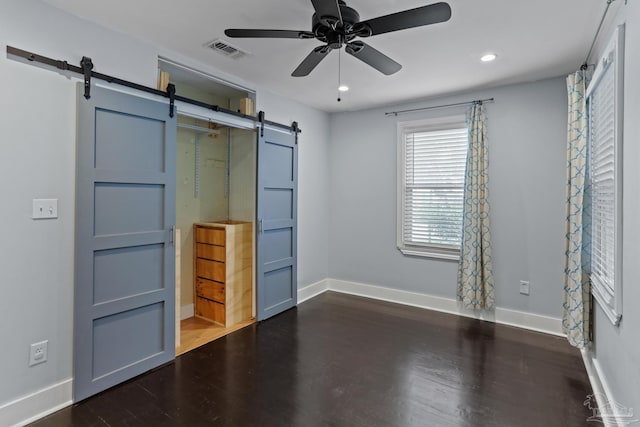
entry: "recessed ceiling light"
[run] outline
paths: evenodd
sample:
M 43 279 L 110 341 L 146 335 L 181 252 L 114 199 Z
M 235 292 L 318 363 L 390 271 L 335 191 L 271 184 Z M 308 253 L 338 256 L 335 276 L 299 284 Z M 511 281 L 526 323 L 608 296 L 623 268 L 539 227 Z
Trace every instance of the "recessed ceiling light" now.
M 480 58 L 482 62 L 490 62 L 496 59 L 498 55 L 491 53 L 485 55 Z
M 338 88 L 339 91 L 341 92 L 345 92 L 349 90 L 349 87 L 345 85 L 340 85 Z

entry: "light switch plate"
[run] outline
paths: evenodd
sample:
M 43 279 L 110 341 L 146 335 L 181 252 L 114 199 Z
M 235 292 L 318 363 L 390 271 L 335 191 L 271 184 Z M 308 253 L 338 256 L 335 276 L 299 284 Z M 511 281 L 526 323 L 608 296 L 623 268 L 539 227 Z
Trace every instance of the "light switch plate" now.
M 58 199 L 33 199 L 33 204 L 32 219 L 49 219 L 58 218 Z

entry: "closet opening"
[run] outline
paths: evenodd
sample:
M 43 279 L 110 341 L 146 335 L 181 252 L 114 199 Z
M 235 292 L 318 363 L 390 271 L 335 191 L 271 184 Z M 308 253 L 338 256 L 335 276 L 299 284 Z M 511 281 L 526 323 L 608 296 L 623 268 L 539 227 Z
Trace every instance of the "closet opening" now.
M 256 206 L 257 139 L 256 130 L 239 128 L 202 117 L 189 116 L 178 111 L 177 123 L 176 164 L 176 355 L 184 353 L 255 322 L 256 312 L 256 249 L 255 240 Z M 253 105 L 255 94 L 247 89 L 226 84 L 207 75 L 160 58 L 158 88 L 162 90 L 169 82 L 175 84 L 177 94 L 254 116 Z

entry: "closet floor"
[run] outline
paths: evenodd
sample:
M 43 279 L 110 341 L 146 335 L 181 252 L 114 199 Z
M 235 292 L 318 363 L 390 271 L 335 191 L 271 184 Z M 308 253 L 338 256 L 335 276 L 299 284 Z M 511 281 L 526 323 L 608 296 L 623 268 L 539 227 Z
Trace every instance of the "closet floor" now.
M 181 321 L 180 346 L 176 348 L 176 355 L 180 355 L 233 332 L 255 323 L 253 319 L 245 321 L 229 327 L 220 326 L 206 320 L 196 317 L 192 317 Z

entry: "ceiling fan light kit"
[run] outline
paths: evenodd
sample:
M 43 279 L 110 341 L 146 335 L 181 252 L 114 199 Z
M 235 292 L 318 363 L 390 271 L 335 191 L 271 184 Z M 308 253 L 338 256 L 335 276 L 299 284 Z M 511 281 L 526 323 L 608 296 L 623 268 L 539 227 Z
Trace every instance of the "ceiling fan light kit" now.
M 402 68 L 400 64 L 374 48 L 355 38 L 365 38 L 395 31 L 444 22 L 451 18 L 451 8 L 446 2 L 440 2 L 375 18 L 360 22 L 360 15 L 356 10 L 350 7 L 342 0 L 311 0 L 315 11 L 312 17 L 312 31 L 257 29 L 228 29 L 224 31 L 228 37 L 237 38 L 284 38 L 307 39 L 315 38 L 324 44 L 315 48 L 311 52 L 293 72 L 291 76 L 300 77 L 309 75 L 324 58 L 333 50 L 338 50 L 345 46 L 345 51 L 375 69 L 386 75 L 394 74 Z

